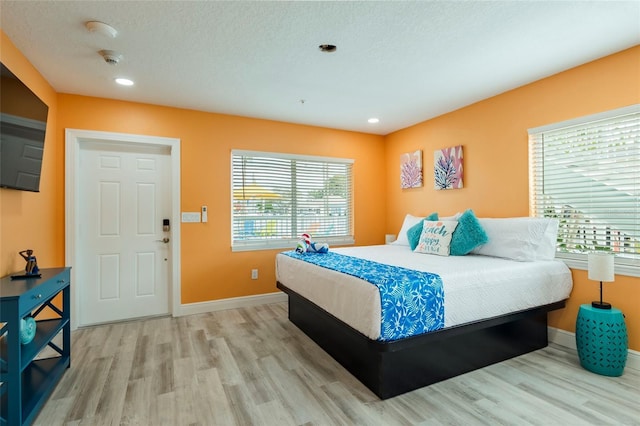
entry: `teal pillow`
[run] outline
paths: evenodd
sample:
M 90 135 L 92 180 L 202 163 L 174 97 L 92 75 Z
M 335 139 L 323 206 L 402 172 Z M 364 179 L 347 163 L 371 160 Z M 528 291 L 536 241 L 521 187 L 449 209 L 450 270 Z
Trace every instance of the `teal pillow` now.
M 450 247 L 450 255 L 457 256 L 465 255 L 472 251 L 475 248 L 488 242 L 488 237 L 472 210 L 468 208 L 458 219 L 458 225 L 453 234 Z
M 430 221 L 438 221 L 438 213 L 434 212 L 425 218 L 421 220 L 407 231 L 407 236 L 411 250 L 413 251 L 417 247 L 423 228 L 423 223 L 425 220 Z

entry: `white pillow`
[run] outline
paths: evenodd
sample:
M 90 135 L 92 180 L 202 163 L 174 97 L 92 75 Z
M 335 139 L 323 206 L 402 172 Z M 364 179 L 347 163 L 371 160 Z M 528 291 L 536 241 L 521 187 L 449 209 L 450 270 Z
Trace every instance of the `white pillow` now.
M 407 235 L 407 231 L 425 217 L 420 217 L 414 216 L 408 213 L 405 217 L 403 224 L 399 232 L 395 241 L 390 244 L 397 245 L 410 246 Z
M 458 224 L 458 221 L 445 221 L 440 220 L 436 221 L 423 221 L 423 230 L 414 252 L 419 253 L 435 254 L 442 256 L 449 256 L 450 250 L 450 245 L 453 233 Z
M 439 217 L 439 220 L 448 221 L 458 221 L 462 214 L 461 212 L 457 212 L 457 213 L 451 216 Z
M 559 223 L 558 219 L 546 218 L 518 217 L 516 218 L 480 218 L 479 222 L 484 229 L 489 239 L 487 243 L 474 249 L 471 253 L 504 258 L 520 261 L 551 260 L 555 258 L 558 227 Z

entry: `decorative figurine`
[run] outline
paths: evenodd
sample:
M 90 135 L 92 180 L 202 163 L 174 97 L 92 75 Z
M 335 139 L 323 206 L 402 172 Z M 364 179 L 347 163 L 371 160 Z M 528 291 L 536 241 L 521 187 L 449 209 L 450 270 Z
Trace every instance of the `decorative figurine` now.
M 31 342 L 35 336 L 36 332 L 37 324 L 34 318 L 30 316 L 28 316 L 20 320 L 20 340 L 23 345 L 25 345 Z
M 25 268 L 25 275 L 29 276 L 34 275 L 39 275 L 39 270 L 36 257 L 33 254 L 33 250 L 29 249 L 18 252 L 25 260 L 27 262 Z

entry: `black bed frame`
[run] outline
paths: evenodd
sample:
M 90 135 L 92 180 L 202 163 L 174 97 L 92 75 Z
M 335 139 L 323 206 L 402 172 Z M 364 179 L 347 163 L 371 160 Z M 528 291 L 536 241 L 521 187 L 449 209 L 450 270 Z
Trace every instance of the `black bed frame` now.
M 277 281 L 277 287 L 288 295 L 289 319 L 299 328 L 381 399 L 386 399 L 474 370 L 521 355 L 547 346 L 547 312 L 565 307 L 566 300 L 521 311 L 394 341 L 384 342 L 370 339 L 281 283 Z

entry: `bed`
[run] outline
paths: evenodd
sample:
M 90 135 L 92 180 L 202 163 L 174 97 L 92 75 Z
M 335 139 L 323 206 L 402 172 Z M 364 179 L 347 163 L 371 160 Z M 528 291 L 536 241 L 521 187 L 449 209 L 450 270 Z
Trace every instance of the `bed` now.
M 343 256 L 437 275 L 441 278 L 443 291 L 443 323 L 439 329 L 396 338 L 385 337 L 381 325 L 381 293 L 378 288 L 357 276 L 327 268 L 288 253 L 279 253 L 276 257 L 277 287 L 288 295 L 289 319 L 381 399 L 385 399 L 501 361 L 542 348 L 547 345 L 547 313 L 564 307 L 572 287 L 571 273 L 564 263 L 553 259 L 553 255 L 542 254 L 544 246 L 532 244 L 524 252 L 534 253 L 527 259 L 522 259 L 522 240 L 514 251 L 505 238 L 519 237 L 522 232 L 510 233 L 503 230 L 513 228 L 513 223 L 484 221 L 492 243 L 501 245 L 495 252 L 489 243 L 465 256 L 438 256 L 414 252 L 401 241 L 391 245 L 330 249 L 334 256 Z M 551 241 L 553 233 L 542 227 L 532 234 L 529 221 L 525 221 L 526 239 L 531 240 L 532 236 Z M 509 247 L 506 257 L 495 256 L 505 247 Z M 400 236 L 412 220 L 405 219 Z

